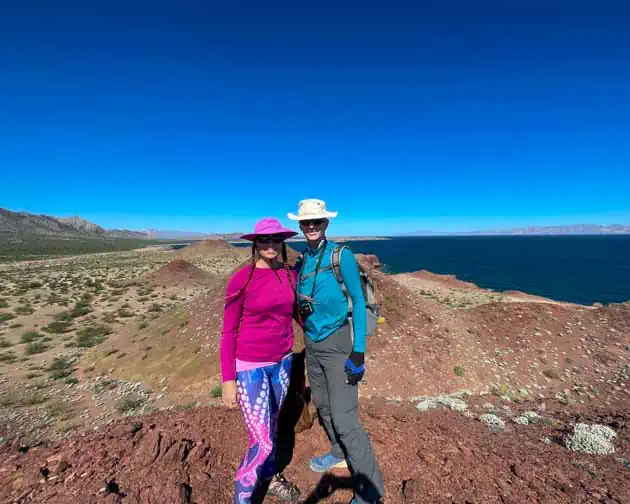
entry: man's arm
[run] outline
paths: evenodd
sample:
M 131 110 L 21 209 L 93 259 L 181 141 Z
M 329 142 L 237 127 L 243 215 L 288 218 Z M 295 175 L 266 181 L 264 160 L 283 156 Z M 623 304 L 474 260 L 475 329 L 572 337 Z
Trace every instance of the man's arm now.
M 353 253 L 350 249 L 344 248 L 340 257 L 340 269 L 349 295 L 352 301 L 353 309 L 352 318 L 354 334 L 353 348 L 354 352 L 364 353 L 366 348 L 366 328 L 367 324 L 366 315 L 366 305 L 362 289 L 358 265 Z

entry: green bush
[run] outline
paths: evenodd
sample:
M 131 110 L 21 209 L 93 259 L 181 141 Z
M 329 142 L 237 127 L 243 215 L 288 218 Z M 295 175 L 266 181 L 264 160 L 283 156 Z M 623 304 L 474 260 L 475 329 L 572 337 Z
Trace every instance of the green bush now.
M 21 343 L 29 343 L 34 341 L 42 337 L 43 336 L 36 331 L 26 331 L 21 335 L 20 339 Z
M 120 308 L 117 313 L 118 313 L 118 316 L 124 318 L 128 318 L 133 316 L 133 312 L 132 312 L 125 308 Z
M 214 398 L 218 398 L 222 396 L 222 387 L 221 385 L 217 385 L 211 389 L 209 393 L 210 396 Z
M 47 397 L 36 391 L 29 391 L 24 393 L 14 390 L 10 390 L 0 394 L 0 407 L 30 406 L 40 404 L 46 401 Z
M 31 355 L 45 352 L 48 348 L 44 343 L 38 341 L 34 341 L 32 342 L 27 344 L 25 348 L 25 354 L 27 355 Z
M 71 360 L 65 357 L 55 357 L 50 366 L 45 370 L 49 372 L 51 378 L 57 380 L 65 378 L 71 375 L 74 371 L 73 365 Z
M 12 351 L 10 351 L 0 354 L 0 362 L 8 364 L 12 364 L 16 362 L 17 361 L 17 357 L 16 356 Z
M 85 328 L 77 332 L 76 337 L 76 344 L 78 347 L 89 348 L 101 343 L 106 339 L 106 336 L 112 332 L 110 327 L 102 325 L 98 325 Z
M 0 313 L 0 323 L 5 322 L 9 320 L 11 320 L 15 318 L 15 315 L 12 313 Z
M 89 304 L 91 297 L 89 294 L 84 294 L 79 301 L 75 303 L 75 305 L 69 314 L 73 318 L 75 318 L 86 315 L 91 312 L 91 308 L 90 308 Z
M 53 321 L 46 326 L 42 328 L 42 330 L 51 333 L 56 334 L 60 334 L 65 333 L 70 331 L 71 329 L 72 322 L 68 321 Z
M 9 305 L 6 299 L 4 298 L 0 298 L 0 308 L 8 308 L 9 306 Z
M 456 376 L 461 377 L 465 376 L 464 375 L 465 370 L 464 369 L 462 366 L 455 366 L 454 368 L 454 372 Z
M 59 313 L 58 313 L 53 316 L 54 321 L 70 322 L 72 321 L 72 317 L 68 311 L 63 311 Z
M 145 400 L 143 396 L 134 393 L 130 393 L 118 400 L 116 404 L 116 409 L 119 413 L 124 414 L 140 408 L 144 404 Z
M 15 308 L 14 312 L 19 315 L 30 315 L 34 313 L 35 309 L 30 305 L 23 305 L 16 308 Z

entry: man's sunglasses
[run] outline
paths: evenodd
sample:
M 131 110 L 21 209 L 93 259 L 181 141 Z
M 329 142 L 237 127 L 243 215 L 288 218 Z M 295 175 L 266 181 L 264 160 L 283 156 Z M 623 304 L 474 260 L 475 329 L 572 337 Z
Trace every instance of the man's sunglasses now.
M 307 220 L 301 220 L 299 224 L 308 227 L 312 225 L 315 226 L 320 226 L 324 223 L 324 219 L 309 219 Z
M 284 242 L 285 238 L 281 236 L 263 236 L 256 238 L 256 242 L 262 244 L 279 244 Z

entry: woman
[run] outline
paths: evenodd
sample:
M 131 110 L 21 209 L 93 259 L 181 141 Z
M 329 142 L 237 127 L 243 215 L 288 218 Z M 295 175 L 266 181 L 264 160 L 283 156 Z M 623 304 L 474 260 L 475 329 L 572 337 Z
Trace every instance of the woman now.
M 254 232 L 240 237 L 253 242 L 251 263 L 234 274 L 227 285 L 223 329 L 220 347 L 222 379 L 222 395 L 225 406 L 235 408 L 237 401 L 242 410 L 249 437 L 249 448 L 236 473 L 234 504 L 248 504 L 252 502 L 252 495 L 268 485 L 267 494 L 295 503 L 300 497 L 299 489 L 276 472 L 275 458 L 278 414 L 287 395 L 291 373 L 293 340 L 292 321 L 294 315 L 296 274 L 288 265 L 285 240 L 299 233 L 282 227 L 276 218 L 264 218 L 256 224 Z

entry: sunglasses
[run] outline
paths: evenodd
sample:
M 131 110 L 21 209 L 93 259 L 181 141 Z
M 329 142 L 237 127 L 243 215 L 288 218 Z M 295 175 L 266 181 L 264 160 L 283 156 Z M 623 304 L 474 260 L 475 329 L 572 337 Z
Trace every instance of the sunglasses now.
M 257 237 L 256 242 L 260 244 L 280 244 L 284 242 L 285 238 L 281 236 L 263 236 L 258 238 Z
M 300 221 L 300 225 L 307 227 L 310 227 L 311 225 L 316 226 L 320 226 L 324 223 L 324 219 L 306 219 L 308 220 L 304 220 Z

